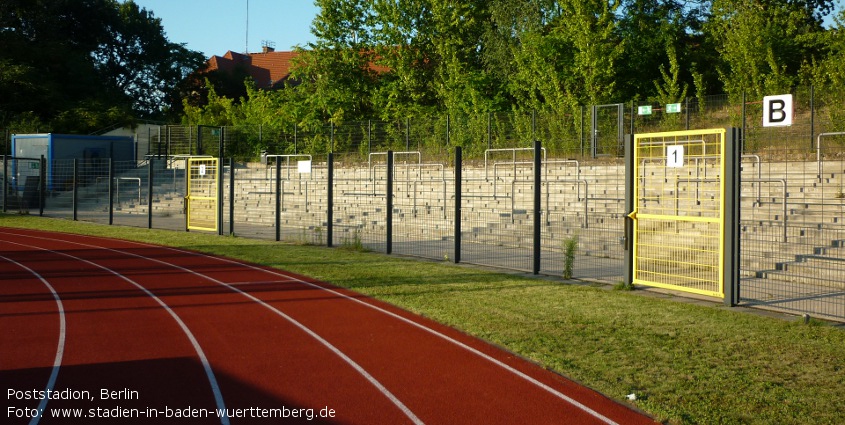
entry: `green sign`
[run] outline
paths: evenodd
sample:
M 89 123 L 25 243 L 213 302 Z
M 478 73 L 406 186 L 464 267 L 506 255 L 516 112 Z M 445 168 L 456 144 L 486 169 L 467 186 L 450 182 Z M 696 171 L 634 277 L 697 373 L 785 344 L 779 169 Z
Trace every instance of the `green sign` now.
M 648 105 L 644 106 L 639 106 L 638 109 L 638 115 L 651 115 L 652 113 L 652 106 Z
M 215 128 L 211 129 L 211 135 L 214 136 L 219 136 L 220 134 L 220 129 L 218 128 Z
M 666 113 L 680 113 L 681 111 L 681 104 L 679 103 L 675 103 L 671 104 L 667 104 L 666 107 Z
M 30 164 L 29 168 L 32 169 L 39 169 L 40 167 L 40 163 L 38 162 L 30 162 Z

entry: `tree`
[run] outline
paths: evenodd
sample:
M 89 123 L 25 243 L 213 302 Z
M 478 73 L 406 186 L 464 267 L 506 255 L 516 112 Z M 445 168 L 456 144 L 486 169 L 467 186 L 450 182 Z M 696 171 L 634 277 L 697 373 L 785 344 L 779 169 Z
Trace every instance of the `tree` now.
M 624 0 L 621 7 L 624 12 L 619 18 L 619 34 L 625 41 L 624 60 L 619 62 L 618 88 L 620 96 L 627 99 L 639 97 L 645 99 L 656 93 L 651 82 L 661 74 L 661 66 L 671 61 L 677 61 L 680 81 L 689 84 L 692 78 L 690 71 L 695 62 L 707 62 L 710 55 L 706 45 L 702 44 L 701 25 L 705 17 L 700 7 L 688 7 L 686 3 L 676 0 Z M 670 49 L 674 52 L 674 59 L 666 55 Z
M 816 93 L 822 103 L 832 106 L 825 109 L 830 120 L 834 122 L 845 122 L 845 108 L 841 107 L 845 104 L 845 92 L 843 88 L 845 84 L 845 68 L 843 64 L 845 60 L 845 8 L 834 17 L 834 23 L 833 27 L 819 35 L 818 44 L 822 46 L 824 53 L 821 58 L 814 62 L 806 71 L 810 74 L 806 78 L 816 86 Z M 838 107 L 832 105 L 839 105 Z
M 655 97 L 656 102 L 664 105 L 683 101 L 687 95 L 688 84 L 684 83 L 680 81 L 680 67 L 674 47 L 670 43 L 666 48 L 670 66 L 668 73 L 663 65 L 660 66 L 661 79 L 653 81 L 657 94 Z
M 189 50 L 182 45 L 168 41 L 160 20 L 151 12 L 141 8 L 131 0 L 121 4 L 117 4 L 114 10 L 113 24 L 107 28 L 109 36 L 102 41 L 93 53 L 97 69 L 104 79 L 111 82 L 117 90 L 127 96 L 131 103 L 134 111 L 142 118 L 161 118 L 167 106 L 172 106 L 175 98 L 169 97 L 188 75 L 203 65 L 205 58 L 201 53 Z
M 376 0 L 373 4 L 374 23 L 380 30 L 374 33 L 377 52 L 376 62 L 390 71 L 381 75 L 378 88 L 373 99 L 374 106 L 379 112 L 378 116 L 384 120 L 396 119 L 433 110 L 439 105 L 435 87 L 435 79 L 437 63 L 432 40 L 433 20 L 430 0 Z
M 616 13 L 620 5 L 619 0 L 567 0 L 562 2 L 562 13 L 552 30 L 559 33 L 573 48 L 573 62 L 564 82 L 567 92 L 572 94 L 583 104 L 599 104 L 610 100 L 614 97 L 618 63 L 624 51 L 624 41 L 618 37 Z
M 373 67 L 375 53 L 371 39 L 371 20 L 369 2 L 365 0 L 316 0 L 321 11 L 312 23 L 312 32 L 317 38 L 317 42 L 308 44 L 308 50 L 299 49 L 299 54 L 291 70 L 291 77 L 301 83 L 292 90 L 309 93 L 305 99 L 311 110 L 311 118 L 315 120 L 329 120 L 337 123 L 347 120 L 370 116 L 373 112 L 370 101 L 376 78 L 376 71 Z
M 705 27 L 708 36 L 718 51 L 721 64 L 719 71 L 725 90 L 735 97 L 744 92 L 759 98 L 767 93 L 787 91 L 798 82 L 798 74 L 804 66 L 813 62 L 818 53 L 813 43 L 816 34 L 822 31 L 821 20 L 830 10 L 832 0 L 803 1 L 789 0 L 713 0 L 712 16 Z
M 101 24 L 90 29 L 90 19 L 105 21 L 109 18 L 105 12 L 106 0 L 58 0 L 47 2 L 32 2 L 24 0 L 11 0 L 0 4 L 0 56 L 7 62 L 3 68 L 0 80 L 0 97 L 7 121 L 15 121 L 15 117 L 25 115 L 29 121 L 35 116 L 49 127 L 47 123 L 63 111 L 95 104 L 108 98 L 108 86 L 96 76 L 95 68 L 88 54 L 96 48 L 99 40 L 106 37 Z M 94 124 L 89 121 L 82 126 Z
M 23 116 L 28 123 L 35 117 L 52 131 L 88 133 L 116 123 L 128 123 L 137 117 L 161 117 L 168 107 L 166 100 L 173 101 L 177 96 L 171 95 L 185 75 L 202 61 L 202 56 L 167 41 L 159 20 L 130 0 L 121 4 L 116 0 L 52 0 L 48 1 L 8 0 L 0 3 L 0 57 L 4 61 L 0 76 L 0 100 L 3 110 L 0 118 L 7 124 Z

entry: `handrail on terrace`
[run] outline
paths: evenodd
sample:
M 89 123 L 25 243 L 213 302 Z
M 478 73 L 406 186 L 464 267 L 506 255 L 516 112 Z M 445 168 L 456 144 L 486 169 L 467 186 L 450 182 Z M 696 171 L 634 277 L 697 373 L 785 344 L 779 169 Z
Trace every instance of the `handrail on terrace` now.
M 307 158 L 308 161 L 313 161 L 312 155 L 308 154 L 262 154 L 262 161 L 266 166 L 265 170 L 269 170 L 271 177 L 272 175 L 272 170 L 269 159 L 274 158 L 280 159 L 284 158 L 286 162 L 285 167 L 287 171 L 287 177 L 290 181 L 290 171 L 292 167 L 290 165 L 291 158 Z M 313 172 L 311 175 L 311 179 L 313 179 Z M 266 171 L 265 176 L 266 178 Z
M 827 133 L 820 133 L 817 137 L 816 154 L 817 152 L 818 177 L 819 182 L 823 181 L 822 180 L 822 167 L 823 169 L 822 163 L 823 163 L 821 154 L 822 148 L 822 137 L 831 136 L 838 136 L 845 135 L 845 132 L 829 132 Z

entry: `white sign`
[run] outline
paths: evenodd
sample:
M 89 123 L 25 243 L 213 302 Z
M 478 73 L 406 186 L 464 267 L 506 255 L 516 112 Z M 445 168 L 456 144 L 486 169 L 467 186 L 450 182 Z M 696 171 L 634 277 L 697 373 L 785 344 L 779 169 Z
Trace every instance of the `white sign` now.
M 299 161 L 297 162 L 298 170 L 299 173 L 311 173 L 311 162 L 310 160 L 307 160 L 303 161 Z
M 763 102 L 763 127 L 784 126 L 791 126 L 793 117 L 793 103 L 792 94 L 787 95 L 765 96 Z
M 638 115 L 651 115 L 652 113 L 652 106 L 648 105 L 644 105 L 646 106 L 638 106 Z
M 666 107 L 666 113 L 680 113 L 681 111 L 681 103 L 674 103 L 672 104 L 667 104 Z
M 204 164 L 200 164 L 199 167 L 199 175 L 201 176 L 205 176 L 206 174 L 206 165 Z
M 680 168 L 684 166 L 684 145 L 671 145 L 667 147 L 667 154 L 666 163 L 667 167 L 672 168 Z

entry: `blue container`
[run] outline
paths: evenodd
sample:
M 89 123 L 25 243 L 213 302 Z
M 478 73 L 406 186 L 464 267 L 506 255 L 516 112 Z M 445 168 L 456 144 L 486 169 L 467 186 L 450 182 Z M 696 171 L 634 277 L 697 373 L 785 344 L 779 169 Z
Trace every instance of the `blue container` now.
M 106 163 L 108 159 L 115 161 L 136 161 L 136 155 L 135 142 L 132 137 L 122 136 L 71 135 L 47 133 L 45 134 L 12 134 L 12 149 L 13 157 L 37 159 L 44 155 L 47 162 L 46 178 L 47 190 L 60 190 L 66 187 L 68 182 L 54 181 L 54 171 L 55 161 L 77 159 L 84 165 L 95 165 Z M 30 166 L 24 167 L 13 162 L 11 172 L 13 187 L 24 184 L 27 176 L 34 173 Z

